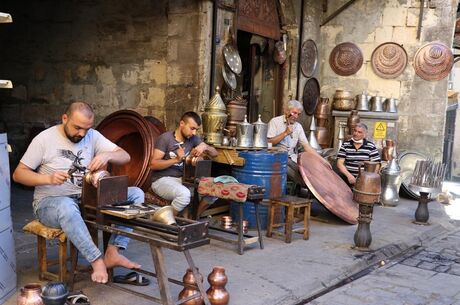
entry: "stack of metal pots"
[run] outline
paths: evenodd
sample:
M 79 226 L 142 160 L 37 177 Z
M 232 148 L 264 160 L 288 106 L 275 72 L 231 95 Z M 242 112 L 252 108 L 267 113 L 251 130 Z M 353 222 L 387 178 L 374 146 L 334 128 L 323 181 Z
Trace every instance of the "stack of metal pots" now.
M 202 115 L 203 135 L 205 142 L 209 144 L 221 144 L 223 139 L 222 131 L 227 121 L 226 107 L 220 95 L 219 91 L 219 87 L 216 87 L 215 94 L 210 100 L 205 107 L 205 111 Z

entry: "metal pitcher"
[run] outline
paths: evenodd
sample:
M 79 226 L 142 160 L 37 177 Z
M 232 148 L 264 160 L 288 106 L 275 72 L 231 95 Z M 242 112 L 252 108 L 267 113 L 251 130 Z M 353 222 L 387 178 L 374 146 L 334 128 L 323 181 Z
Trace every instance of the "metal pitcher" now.
M 396 113 L 397 111 L 397 101 L 399 100 L 392 98 L 390 98 L 385 100 L 385 111 L 391 113 Z
M 267 134 L 268 130 L 268 125 L 261 120 L 261 114 L 258 115 L 258 119 L 257 121 L 253 123 L 254 129 L 253 146 L 257 148 L 267 148 L 268 146 Z
M 309 142 L 310 146 L 318 152 L 321 152 L 322 150 L 322 149 L 317 140 L 315 133 L 316 129 L 316 124 L 315 119 L 316 118 L 312 117 L 310 128 L 310 133 Z
M 369 101 L 368 96 L 364 91 L 363 93 L 356 96 L 357 103 L 357 107 L 356 110 L 361 111 L 369 111 Z
M 383 98 L 380 96 L 373 96 L 371 100 L 371 111 L 378 112 L 383 112 Z
M 382 170 L 381 179 L 382 184 L 381 201 L 382 205 L 389 206 L 397 206 L 399 202 L 399 189 L 401 185 L 402 179 L 400 173 L 401 169 L 398 163 L 398 159 L 396 155 L 396 150 L 393 150 L 393 155 L 392 159 L 388 165 Z
M 253 134 L 254 126 L 247 121 L 247 116 L 246 114 L 244 120 L 242 123 L 238 123 L 236 128 L 237 130 L 237 146 L 240 147 L 249 147 L 247 148 L 253 147 Z

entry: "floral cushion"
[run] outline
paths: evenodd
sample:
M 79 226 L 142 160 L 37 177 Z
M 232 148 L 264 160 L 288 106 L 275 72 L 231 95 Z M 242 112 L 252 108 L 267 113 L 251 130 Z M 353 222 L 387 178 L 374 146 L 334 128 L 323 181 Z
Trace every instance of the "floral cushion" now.
M 212 196 L 224 199 L 232 200 L 238 202 L 244 202 L 247 200 L 248 190 L 252 185 L 240 183 L 223 183 L 219 182 L 215 183 L 214 178 L 210 177 L 201 178 L 198 187 L 198 193 L 203 196 Z

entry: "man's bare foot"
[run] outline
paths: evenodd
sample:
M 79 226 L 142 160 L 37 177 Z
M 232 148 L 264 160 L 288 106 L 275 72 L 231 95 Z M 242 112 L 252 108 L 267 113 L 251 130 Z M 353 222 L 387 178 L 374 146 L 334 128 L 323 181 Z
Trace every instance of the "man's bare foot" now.
M 105 265 L 108 268 L 119 267 L 124 267 L 130 269 L 138 269 L 142 266 L 141 265 L 137 263 L 131 261 L 124 256 L 120 254 L 119 253 L 119 248 L 113 245 L 108 245 L 107 249 L 105 253 L 104 261 Z
M 92 269 L 93 267 L 93 272 L 91 276 L 92 281 L 99 283 L 107 283 L 108 279 L 108 275 L 107 271 L 106 266 L 103 259 L 99 258 L 97 259 L 91 263 Z

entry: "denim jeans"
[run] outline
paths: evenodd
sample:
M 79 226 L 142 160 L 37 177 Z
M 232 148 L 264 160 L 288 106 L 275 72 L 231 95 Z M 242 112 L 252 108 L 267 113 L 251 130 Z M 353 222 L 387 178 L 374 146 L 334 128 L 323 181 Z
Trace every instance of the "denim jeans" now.
M 43 224 L 50 227 L 62 229 L 69 239 L 88 261 L 91 263 L 102 256 L 102 253 L 94 243 L 79 210 L 78 199 L 65 196 L 55 196 L 43 198 L 37 205 L 35 213 L 39 221 Z M 140 188 L 134 187 L 128 187 L 128 200 L 132 200 L 135 203 L 144 203 L 144 193 Z M 126 249 L 129 241 L 128 237 L 113 234 L 108 243 L 116 246 L 121 249 Z M 132 232 L 132 229 L 120 226 L 116 227 L 128 232 Z
M 172 200 L 171 206 L 178 212 L 182 211 L 190 202 L 191 196 L 191 192 L 187 187 L 182 184 L 182 178 L 178 177 L 171 177 L 167 176 L 158 179 L 152 183 L 151 187 L 154 193 L 163 198 L 167 200 Z

